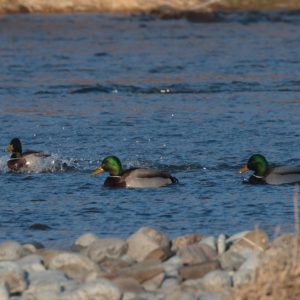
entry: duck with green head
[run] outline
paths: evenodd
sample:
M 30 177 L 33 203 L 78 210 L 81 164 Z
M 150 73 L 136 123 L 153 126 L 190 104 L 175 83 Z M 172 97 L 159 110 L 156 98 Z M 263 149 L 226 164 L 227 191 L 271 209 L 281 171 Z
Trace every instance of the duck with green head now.
M 7 162 L 7 165 L 10 170 L 15 171 L 19 171 L 23 169 L 29 170 L 34 167 L 37 162 L 37 160 L 46 157 L 50 156 L 49 155 L 41 152 L 35 151 L 30 151 L 22 152 L 22 146 L 21 142 L 19 138 L 13 138 L 8 145 L 5 150 L 7 152 L 11 152 L 12 154 L 10 158 Z
M 266 159 L 263 155 L 257 154 L 253 154 L 249 159 L 246 165 L 239 170 L 239 173 L 243 173 L 249 170 L 255 171 L 250 177 L 247 182 L 251 184 L 271 184 L 275 185 L 296 183 L 300 182 L 300 167 L 291 167 L 287 166 L 271 167 Z
M 109 175 L 104 182 L 104 186 L 109 187 L 117 187 L 140 188 L 154 188 L 166 186 L 173 183 L 177 183 L 178 181 L 175 177 L 171 176 L 168 172 L 154 169 L 140 168 L 132 168 L 125 170 L 123 170 L 121 162 L 118 157 L 114 156 L 109 156 L 104 158 L 101 164 L 91 175 L 95 176 L 101 173 L 105 172 L 109 172 Z

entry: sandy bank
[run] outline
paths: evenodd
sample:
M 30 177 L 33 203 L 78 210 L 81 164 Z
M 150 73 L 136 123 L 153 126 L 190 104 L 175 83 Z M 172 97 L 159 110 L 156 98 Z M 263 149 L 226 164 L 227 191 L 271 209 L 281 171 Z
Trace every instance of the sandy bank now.
M 83 12 L 116 13 L 135 14 L 139 13 L 154 14 L 161 16 L 167 15 L 170 16 L 188 12 L 195 13 L 208 13 L 220 11 L 250 11 L 254 10 L 258 11 L 273 10 L 300 10 L 300 2 L 296 0 L 151 0 L 147 1 L 141 0 L 120 0 L 116 1 L 106 0 L 54 0 L 50 1 L 46 0 L 0 0 L 0 13 L 4 14 L 9 13 L 64 13 Z

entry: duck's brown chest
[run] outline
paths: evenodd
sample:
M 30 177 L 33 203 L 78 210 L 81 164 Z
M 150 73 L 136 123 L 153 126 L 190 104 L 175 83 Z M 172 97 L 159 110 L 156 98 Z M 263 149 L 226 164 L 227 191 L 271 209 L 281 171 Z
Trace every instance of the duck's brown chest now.
M 109 187 L 126 187 L 126 183 L 122 178 L 121 176 L 110 176 L 108 177 L 107 177 L 104 183 L 104 186 Z
M 26 166 L 26 160 L 23 158 L 12 158 L 8 160 L 7 163 L 8 168 L 13 171 L 17 171 Z

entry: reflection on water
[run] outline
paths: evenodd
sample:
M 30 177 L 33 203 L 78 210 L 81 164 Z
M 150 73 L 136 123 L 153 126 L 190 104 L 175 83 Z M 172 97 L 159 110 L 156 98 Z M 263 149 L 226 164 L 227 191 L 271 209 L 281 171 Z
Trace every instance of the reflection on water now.
M 112 235 L 125 237 L 142 226 L 151 226 L 164 231 L 170 236 L 197 232 L 203 234 L 233 233 L 239 230 L 250 229 L 257 225 L 272 233 L 279 230 L 291 230 L 293 222 L 292 186 L 249 186 L 241 183 L 243 178 L 235 172 L 253 152 L 260 152 L 276 164 L 299 165 L 299 70 L 300 54 L 298 50 L 300 41 L 299 26 L 300 16 L 287 14 L 273 20 L 263 15 L 254 17 L 237 15 L 218 23 L 191 23 L 184 20 L 162 21 L 142 18 L 110 17 L 97 15 L 3 16 L 0 21 L 0 48 L 2 60 L 0 67 L 0 97 L 1 143 L 3 150 L 12 137 L 18 136 L 22 139 L 25 149 L 37 149 L 51 154 L 51 159 L 34 172 L 14 174 L 7 170 L 6 161 L 9 156 L 3 153 L 0 157 L 1 213 L 0 239 L 37 240 L 50 244 L 73 240 L 88 230 L 101 236 Z M 181 183 L 167 188 L 139 190 L 107 189 L 102 186 L 107 174 L 94 178 L 89 175 L 109 153 L 119 156 L 125 167 L 143 166 L 170 170 Z M 43 224 L 48 230 L 37 230 L 35 224 Z M 47 166 L 52 172 L 43 172 Z

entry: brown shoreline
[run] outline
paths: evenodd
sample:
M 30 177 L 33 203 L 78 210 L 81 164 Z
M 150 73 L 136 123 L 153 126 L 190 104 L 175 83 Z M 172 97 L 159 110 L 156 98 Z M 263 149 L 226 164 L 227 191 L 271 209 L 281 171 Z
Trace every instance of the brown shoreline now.
M 159 16 L 170 16 L 179 17 L 185 14 L 208 14 L 220 12 L 238 12 L 257 11 L 261 12 L 272 11 L 295 11 L 300 10 L 300 2 L 295 0 L 209 0 L 154 0 L 150 1 L 136 0 L 121 0 L 117 1 L 101 0 L 55 0 L 51 1 L 41 0 L 0 0 L 0 14 L 36 13 L 48 14 L 55 13 L 102 13 L 123 14 L 128 15 L 144 13 L 145 14 L 153 14 Z

